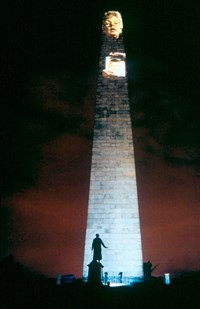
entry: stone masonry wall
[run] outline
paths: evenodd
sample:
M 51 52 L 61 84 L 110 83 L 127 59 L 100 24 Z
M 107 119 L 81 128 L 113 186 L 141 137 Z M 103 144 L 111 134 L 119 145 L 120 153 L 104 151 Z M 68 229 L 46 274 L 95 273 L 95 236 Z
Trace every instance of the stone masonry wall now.
M 121 77 L 113 76 L 106 78 L 102 76 L 102 71 L 105 67 L 105 58 L 111 52 L 120 52 L 124 53 L 123 39 L 114 40 L 104 37 L 102 47 L 99 65 L 99 74 L 96 101 L 96 107 L 92 159 L 88 213 L 83 273 L 83 277 L 87 277 L 88 269 L 88 265 L 92 259 L 91 245 L 96 233 L 98 233 L 105 244 L 108 248 L 103 250 L 103 257 L 102 264 L 104 265 L 103 272 L 108 272 L 108 276 L 113 277 L 117 277 L 119 272 L 123 272 L 123 277 L 130 278 L 143 277 L 142 266 L 142 252 L 137 190 L 134 154 L 127 81 L 127 77 Z

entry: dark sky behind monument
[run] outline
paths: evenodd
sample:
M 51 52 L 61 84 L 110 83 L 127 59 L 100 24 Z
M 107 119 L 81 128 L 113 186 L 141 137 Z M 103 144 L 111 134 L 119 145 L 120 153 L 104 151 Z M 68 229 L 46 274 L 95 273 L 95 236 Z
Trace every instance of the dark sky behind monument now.
M 60 273 L 73 273 L 77 276 L 81 276 L 82 270 L 87 209 L 96 87 L 96 82 L 101 41 L 101 29 L 103 13 L 111 9 L 120 11 L 124 22 L 124 41 L 126 50 L 130 100 L 132 115 L 138 186 L 144 261 L 151 260 L 153 264 L 160 263 L 154 274 L 160 275 L 166 272 L 199 269 L 200 207 L 200 118 L 199 68 L 200 64 L 199 41 L 200 26 L 199 19 L 200 7 L 197 1 L 188 2 L 175 0 L 168 3 L 161 1 L 109 1 L 109 6 L 103 1 L 76 1 L 70 4 L 65 1 L 21 1 L 8 1 L 2 5 L 2 43 L 3 93 L 2 97 L 3 129 L 2 147 L 3 151 L 3 194 L 4 198 L 1 209 L 1 255 L 13 254 L 21 262 L 51 276 Z

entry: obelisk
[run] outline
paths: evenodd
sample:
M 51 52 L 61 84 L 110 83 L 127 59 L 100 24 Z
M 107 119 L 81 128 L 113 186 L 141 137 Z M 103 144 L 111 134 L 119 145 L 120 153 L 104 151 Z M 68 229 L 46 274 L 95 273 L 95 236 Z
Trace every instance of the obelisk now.
M 118 11 L 109 11 L 104 14 L 102 30 L 102 45 L 99 64 L 99 71 L 97 88 L 96 105 L 91 171 L 89 197 L 83 272 L 83 278 L 87 280 L 88 274 L 88 265 L 93 258 L 91 248 L 93 239 L 97 233 L 101 238 L 108 248 L 102 251 L 103 256 L 101 262 L 103 266 L 103 273 L 106 273 L 110 281 L 116 282 L 120 272 L 121 281 L 128 284 L 143 279 L 143 269 L 141 237 L 136 175 L 132 131 L 126 72 L 126 58 L 123 41 L 122 32 L 123 27 L 121 15 Z

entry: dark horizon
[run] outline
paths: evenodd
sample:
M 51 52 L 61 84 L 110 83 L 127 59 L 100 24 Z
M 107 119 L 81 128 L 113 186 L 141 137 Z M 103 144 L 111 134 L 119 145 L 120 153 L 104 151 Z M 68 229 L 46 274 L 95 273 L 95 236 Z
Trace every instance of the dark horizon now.
M 134 308 L 161 308 L 166 307 L 175 308 L 179 307 L 184 308 L 197 308 L 200 302 L 199 293 L 199 280 L 200 273 L 186 274 L 171 280 L 170 285 L 166 285 L 162 277 L 158 279 L 153 278 L 142 283 L 138 283 L 131 286 L 111 287 L 108 285 L 88 285 L 80 280 L 76 280 L 70 283 L 62 281 L 58 283 L 57 278 L 46 278 L 27 271 L 23 266 L 18 263 L 14 264 L 10 258 L 10 263 L 0 261 L 0 278 L 2 283 L 0 291 L 1 296 L 0 301 L 1 306 L 12 308 L 18 306 L 24 306 L 30 308 L 68 308 L 69 305 L 72 308 L 99 308 L 108 307 L 123 308 L 126 306 L 134 306 Z

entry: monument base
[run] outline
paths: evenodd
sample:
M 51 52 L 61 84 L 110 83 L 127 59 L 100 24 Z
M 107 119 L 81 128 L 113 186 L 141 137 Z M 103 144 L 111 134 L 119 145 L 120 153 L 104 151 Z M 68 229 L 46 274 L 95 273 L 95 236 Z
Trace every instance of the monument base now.
M 109 273 L 108 275 L 104 275 L 102 278 L 102 282 L 106 285 L 113 286 L 131 286 L 135 284 L 144 282 L 144 278 L 142 277 L 122 277 L 118 275 L 116 276 L 109 276 Z
M 87 275 L 83 276 L 83 282 L 93 285 L 106 285 L 111 287 L 118 286 L 131 286 L 135 284 L 144 282 L 145 278 L 142 276 L 134 277 L 130 276 L 123 276 L 123 272 L 115 275 L 109 275 L 108 271 L 103 274 L 103 267 L 104 267 L 101 263 L 96 261 L 92 261 L 88 266 L 89 268 L 88 273 L 88 277 Z
M 104 267 L 101 263 L 94 260 L 89 264 L 88 265 L 89 269 L 88 274 L 88 284 L 95 285 L 102 285 L 102 268 Z

